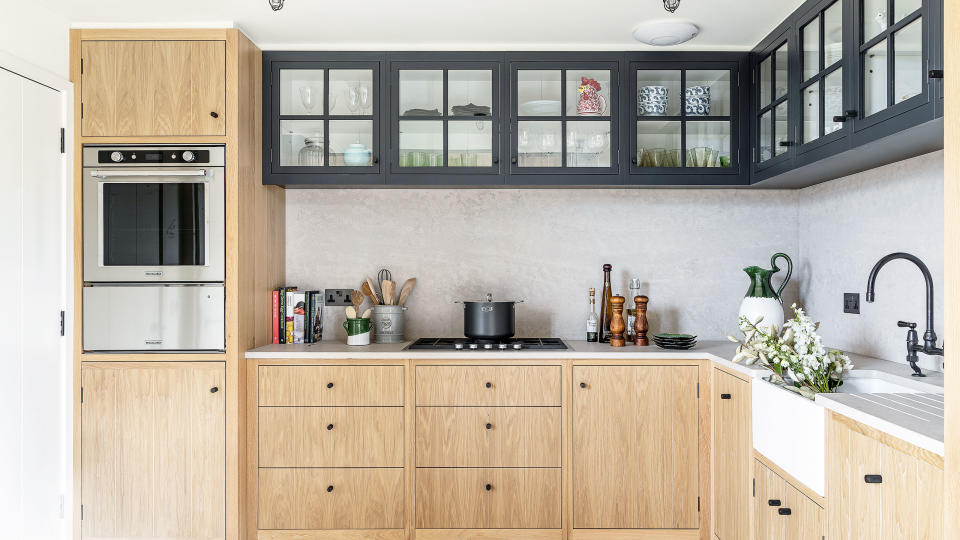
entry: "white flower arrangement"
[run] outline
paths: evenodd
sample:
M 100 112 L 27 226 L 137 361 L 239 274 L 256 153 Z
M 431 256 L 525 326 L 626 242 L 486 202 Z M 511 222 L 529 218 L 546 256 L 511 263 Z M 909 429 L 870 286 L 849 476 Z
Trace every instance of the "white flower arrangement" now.
M 729 336 L 730 340 L 739 344 L 732 362 L 748 365 L 757 364 L 772 371 L 770 381 L 812 400 L 816 394 L 833 392 L 843 384 L 843 373 L 854 366 L 848 357 L 839 351 L 825 349 L 817 332 L 819 324 L 812 321 L 800 307 L 793 303 L 795 317 L 785 323 L 782 331 L 774 325 L 759 326 L 763 319 L 753 322 L 743 316 L 738 321 L 744 340 Z

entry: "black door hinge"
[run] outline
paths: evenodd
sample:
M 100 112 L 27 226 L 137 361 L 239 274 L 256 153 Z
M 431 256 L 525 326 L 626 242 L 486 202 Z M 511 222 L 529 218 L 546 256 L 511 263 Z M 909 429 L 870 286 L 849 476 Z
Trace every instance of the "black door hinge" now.
M 80 519 L 83 520 L 84 518 L 84 509 L 82 503 L 80 506 Z
M 752 480 L 752 494 L 755 498 L 756 496 L 756 480 L 754 477 Z
M 697 397 L 699 400 L 700 396 L 700 384 L 698 381 L 697 386 Z
M 701 510 L 701 504 L 700 497 L 698 497 L 698 512 L 702 511 Z
M 80 392 L 80 400 L 82 404 L 84 400 L 84 391 L 83 387 L 81 387 Z
M 84 107 L 82 101 L 81 104 L 81 111 L 80 109 L 81 120 L 84 116 Z
M 65 128 L 60 128 L 60 153 L 63 154 L 65 153 Z
M 61 310 L 60 313 L 60 335 L 61 337 L 65 336 L 65 312 Z
M 84 61 L 81 57 L 80 68 L 80 70 L 81 76 L 84 72 Z

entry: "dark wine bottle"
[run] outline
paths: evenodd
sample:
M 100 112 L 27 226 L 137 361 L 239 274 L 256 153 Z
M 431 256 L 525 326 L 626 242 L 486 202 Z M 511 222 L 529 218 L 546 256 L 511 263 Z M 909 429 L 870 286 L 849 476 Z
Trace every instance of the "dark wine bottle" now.
M 611 279 L 611 274 L 612 266 L 609 264 L 603 264 L 604 282 L 602 292 L 600 335 L 600 342 L 605 343 L 609 343 L 610 339 L 610 323 L 613 317 L 613 310 L 611 300 L 612 296 Z

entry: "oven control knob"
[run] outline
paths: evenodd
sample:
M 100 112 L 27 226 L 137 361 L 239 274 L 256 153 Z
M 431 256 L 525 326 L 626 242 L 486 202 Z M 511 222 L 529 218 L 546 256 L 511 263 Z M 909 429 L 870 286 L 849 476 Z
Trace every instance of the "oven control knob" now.
M 187 150 L 183 152 L 181 157 L 184 162 L 193 162 L 196 158 L 194 152 Z
M 478 349 L 478 345 L 475 343 L 470 343 L 469 346 L 470 349 L 474 350 Z
M 121 162 L 125 159 L 122 153 L 123 152 L 115 151 L 110 154 L 110 157 L 111 161 L 116 162 Z
M 484 349 L 487 350 L 492 350 L 493 346 L 493 344 L 489 343 L 485 344 L 484 345 Z
M 502 350 L 506 350 L 508 348 L 508 344 L 506 343 L 502 343 L 498 344 L 498 349 Z
M 518 342 L 513 344 L 513 349 L 518 350 L 519 350 L 522 348 L 522 344 Z

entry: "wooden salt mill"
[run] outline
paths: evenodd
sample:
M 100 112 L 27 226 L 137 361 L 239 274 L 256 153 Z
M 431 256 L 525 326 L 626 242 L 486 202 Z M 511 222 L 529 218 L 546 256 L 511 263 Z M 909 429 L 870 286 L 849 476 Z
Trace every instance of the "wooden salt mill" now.
M 649 300 L 647 296 L 635 296 L 634 300 L 636 308 L 636 315 L 634 323 L 634 345 L 641 346 L 649 346 L 647 335 L 649 327 L 646 315 L 647 308 L 647 304 Z
M 610 324 L 610 333 L 611 331 L 610 344 L 613 347 L 624 347 L 626 343 L 624 336 L 626 325 L 623 318 L 623 308 L 625 301 L 624 297 L 618 295 L 611 298 L 613 314 Z

